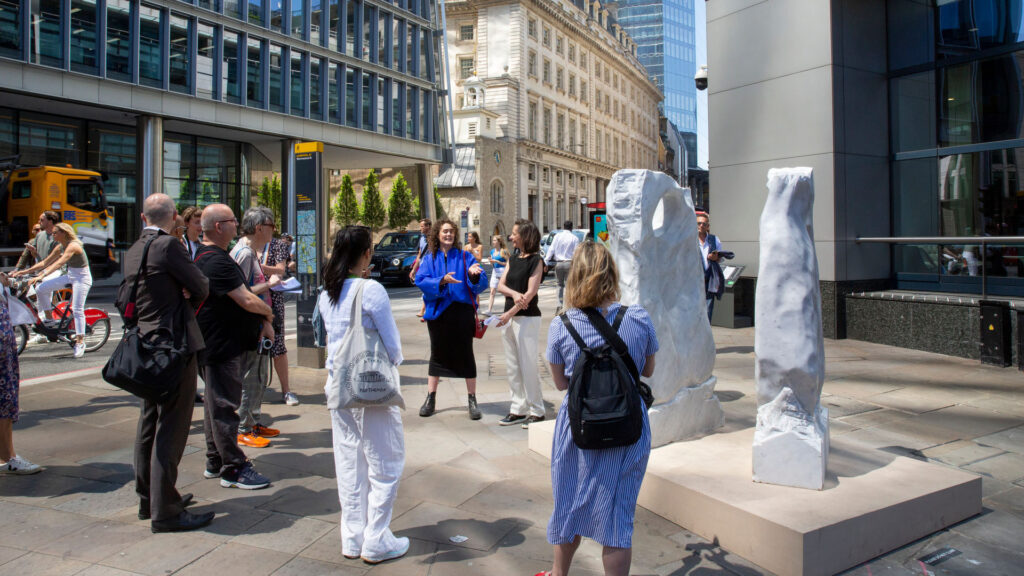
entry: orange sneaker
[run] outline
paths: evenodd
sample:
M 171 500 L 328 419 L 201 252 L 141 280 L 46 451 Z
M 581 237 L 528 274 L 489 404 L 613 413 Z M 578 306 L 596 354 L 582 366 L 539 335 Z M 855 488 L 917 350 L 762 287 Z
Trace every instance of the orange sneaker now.
M 269 440 L 253 433 L 247 434 L 238 434 L 237 438 L 238 444 L 254 448 L 262 448 L 266 447 L 270 444 Z
M 280 430 L 267 427 L 260 424 L 255 424 L 252 429 L 252 433 L 258 436 L 261 436 L 265 438 L 271 438 L 276 437 L 280 435 Z

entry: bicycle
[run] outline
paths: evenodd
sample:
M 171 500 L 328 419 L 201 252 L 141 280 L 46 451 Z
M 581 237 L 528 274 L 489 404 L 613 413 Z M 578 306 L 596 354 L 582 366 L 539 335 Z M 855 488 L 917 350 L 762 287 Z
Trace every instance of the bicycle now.
M 49 343 L 64 342 L 73 348 L 76 342 L 76 333 L 70 300 L 60 301 L 51 311 L 51 318 L 44 320 L 40 319 L 36 308 L 28 294 L 28 279 L 11 278 L 11 293 L 19 302 L 25 306 L 35 320 L 31 330 L 36 334 L 45 336 Z M 110 319 L 107 313 L 100 309 L 87 307 L 84 311 L 86 323 L 85 338 L 85 353 L 93 352 L 99 349 L 108 341 L 111 329 Z M 29 337 L 28 324 L 14 325 L 18 356 L 25 350 Z

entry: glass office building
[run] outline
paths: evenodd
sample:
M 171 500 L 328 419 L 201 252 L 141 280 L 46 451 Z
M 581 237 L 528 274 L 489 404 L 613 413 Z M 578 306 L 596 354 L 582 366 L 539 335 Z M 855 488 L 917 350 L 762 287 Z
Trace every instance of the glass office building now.
M 133 239 L 142 167 L 156 163 L 162 181 L 151 188 L 168 193 L 181 205 L 225 202 L 244 210 L 250 197 L 249 183 L 259 184 L 264 174 L 282 170 L 281 141 L 322 140 L 336 159 L 363 159 L 367 164 L 331 168 L 438 163 L 446 137 L 440 98 L 440 13 L 433 0 L 0 0 L 0 155 L 21 154 L 23 163 L 65 164 L 102 171 L 115 215 L 117 242 L 123 245 Z M 162 147 L 154 158 L 145 159 L 137 129 L 143 116 L 160 117 Z
M 619 5 L 617 21 L 638 44 L 637 56 L 665 96 L 661 105 L 663 114 L 672 121 L 680 132 L 697 134 L 696 91 L 693 79 L 696 72 L 695 23 L 694 0 L 623 0 Z M 689 165 L 694 168 L 697 164 L 696 136 L 686 141 Z
M 998 245 L 999 236 L 1024 236 L 1024 182 L 1018 172 L 1024 169 L 1024 3 L 1020 0 L 963 0 L 942 2 L 890 1 L 888 13 L 892 179 L 892 209 L 893 237 L 934 236 L 991 237 L 994 244 L 902 245 L 895 248 L 894 269 L 900 288 L 980 293 L 983 274 L 988 294 L 1018 296 L 1024 292 L 1024 268 L 1020 262 L 1024 246 Z

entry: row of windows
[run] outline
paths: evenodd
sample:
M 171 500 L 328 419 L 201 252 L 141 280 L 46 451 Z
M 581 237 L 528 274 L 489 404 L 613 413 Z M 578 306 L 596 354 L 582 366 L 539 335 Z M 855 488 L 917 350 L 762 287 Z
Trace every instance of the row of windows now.
M 531 101 L 528 106 L 527 133 L 529 139 L 582 156 L 591 156 L 588 147 L 590 136 L 587 123 L 579 123 L 580 129 L 577 134 L 577 120 L 562 113 L 556 114 L 552 126 L 552 109 L 546 106 L 540 112 L 540 131 L 538 135 L 538 103 Z M 602 138 L 602 130 L 595 129 L 594 141 L 595 143 L 594 156 L 596 160 L 620 166 L 628 162 L 630 166 L 648 166 L 651 161 L 651 151 L 642 147 L 638 148 L 636 144 L 627 145 L 628 139 L 605 131 Z M 627 150 L 631 153 L 627 157 Z
M 576 189 L 581 190 L 585 192 L 587 187 L 587 176 L 582 174 L 578 175 L 573 172 L 564 172 L 560 169 L 553 169 L 547 166 L 540 166 L 534 163 L 529 163 L 527 166 L 527 181 L 534 183 L 538 182 L 538 170 L 540 174 L 540 181 L 544 184 L 550 184 L 552 181 L 552 174 L 554 174 L 554 185 L 561 187 L 563 184 L 563 174 L 565 177 L 565 183 L 570 191 Z M 533 191 L 530 193 L 537 193 Z
M 41 0 L 32 3 L 30 38 L 22 33 L 24 3 L 9 4 L 17 0 L 0 0 L 0 56 L 26 58 L 33 63 L 63 68 L 170 91 L 436 143 L 436 93 L 408 82 L 408 76 L 434 81 L 434 58 L 429 29 L 384 18 L 394 26 L 385 28 L 387 43 L 380 45 L 376 36 L 369 37 L 374 54 L 382 46 L 380 60 L 398 72 L 394 77 L 385 76 L 152 5 L 126 0 L 107 0 L 104 18 L 98 18 L 96 0 Z M 393 28 L 402 32 L 394 38 L 408 42 L 390 43 Z M 65 39 L 70 47 L 67 62 L 64 52 Z M 375 19 L 365 29 L 377 28 Z M 16 16 L 7 18 L 9 8 Z

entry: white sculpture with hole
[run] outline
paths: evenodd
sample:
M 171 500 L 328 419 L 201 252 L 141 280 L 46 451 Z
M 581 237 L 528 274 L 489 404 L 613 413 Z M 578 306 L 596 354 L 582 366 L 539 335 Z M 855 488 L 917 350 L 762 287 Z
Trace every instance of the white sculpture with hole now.
M 640 304 L 648 311 L 655 326 L 660 347 L 653 376 L 644 380 L 651 385 L 656 401 L 648 412 L 654 447 L 706 434 L 722 425 L 724 413 L 714 391 L 716 379 L 712 374 L 716 351 L 706 309 L 703 268 L 698 248 L 695 213 L 690 191 L 680 187 L 667 174 L 646 170 L 620 170 L 613 175 L 607 188 L 608 245 L 619 269 L 622 304 Z
M 768 171 L 768 195 L 760 221 L 760 262 L 755 297 L 755 373 L 758 407 L 753 446 L 753 479 L 758 482 L 821 490 L 825 480 L 829 447 L 828 414 L 820 402 L 825 370 L 819 273 L 814 241 L 812 214 L 814 198 L 812 168 L 781 168 Z

